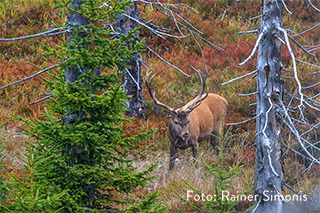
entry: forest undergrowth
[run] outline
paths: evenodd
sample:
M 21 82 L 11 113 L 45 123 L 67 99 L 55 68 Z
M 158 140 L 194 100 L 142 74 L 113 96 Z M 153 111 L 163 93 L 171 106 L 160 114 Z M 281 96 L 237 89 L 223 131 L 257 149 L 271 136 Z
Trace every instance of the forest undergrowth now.
M 157 74 L 153 81 L 153 87 L 160 101 L 174 107 L 182 106 L 198 94 L 200 87 L 200 80 L 190 65 L 204 72 L 208 70 L 207 86 L 210 92 L 216 93 L 226 98 L 229 104 L 225 123 L 236 123 L 255 116 L 255 105 L 248 106 L 256 101 L 254 96 L 239 97 L 238 94 L 253 93 L 256 87 L 256 78 L 250 76 L 223 86 L 220 84 L 237 77 L 256 70 L 256 57 L 241 68 L 238 64 L 249 56 L 256 41 L 256 34 L 236 34 L 242 31 L 258 29 L 259 20 L 251 17 L 259 16 L 259 5 L 256 1 L 214 0 L 197 1 L 193 0 L 178 1 L 194 8 L 194 10 L 185 7 L 181 12 L 188 22 L 204 33 L 203 37 L 224 50 L 218 50 L 199 40 L 201 47 L 190 37 L 180 41 L 169 38 L 163 39 L 155 36 L 143 27 L 140 32 L 152 49 L 157 50 L 161 57 L 193 76 L 188 78 L 147 51 L 143 52 L 143 59 Z M 196 169 L 192 163 L 191 150 L 179 151 L 179 161 L 172 173 L 168 174 L 169 150 L 169 140 L 166 134 L 166 126 L 167 120 L 161 108 L 155 105 L 145 87 L 143 90 L 147 105 L 144 119 L 133 118 L 131 122 L 123 126 L 126 137 L 146 130 L 157 129 L 150 139 L 141 140 L 137 148 L 128 151 L 138 171 L 142 171 L 154 164 L 159 164 L 151 174 L 157 176 L 148 188 L 138 188 L 131 196 L 138 199 L 154 191 L 160 191 L 161 200 L 168 208 L 168 212 L 178 212 L 181 208 L 188 212 L 193 210 L 182 205 L 177 194 L 186 197 L 188 189 L 184 182 L 189 182 L 202 192 L 209 193 L 208 188 L 215 180 L 204 168 Z M 2 161 L 7 164 L 7 169 L 2 175 L 5 180 L 9 180 L 9 172 L 19 177 L 23 163 L 19 158 L 20 152 L 25 152 L 23 142 L 29 139 L 19 128 L 20 123 L 13 116 L 34 119 L 43 119 L 44 103 L 32 104 L 49 92 L 45 83 L 46 73 L 0 91 L 0 131 L 5 130 L 1 140 L 8 141 L 4 144 L 6 148 L 2 154 L 6 155 Z M 6 0 L 0 2 L 0 38 L 10 38 L 28 35 L 44 31 L 52 27 L 61 27 L 66 17 L 66 11 L 53 9 L 54 0 Z M 40 43 L 53 47 L 61 42 L 64 36 L 55 36 L 7 42 L 0 42 L 0 88 L 35 73 L 45 67 L 51 66 L 57 63 L 56 59 L 43 56 Z M 254 183 L 254 150 L 255 120 L 243 124 L 232 126 L 229 133 L 235 136 L 225 143 L 228 166 L 231 166 L 240 161 L 241 171 L 233 180 L 231 194 L 238 194 L 252 187 Z M 310 168 L 297 156 L 284 148 L 286 154 L 284 175 L 286 182 L 298 192 L 312 196 L 319 191 L 319 167 L 314 165 Z M 283 22 L 295 33 L 301 33 L 319 22 L 315 11 L 306 7 L 304 1 L 288 2 L 288 7 L 295 11 L 292 15 L 285 13 Z M 173 28 L 174 32 L 179 33 L 173 22 L 160 13 L 150 9 L 143 9 L 143 3 L 140 8 L 142 17 Z M 306 70 L 316 69 L 306 64 L 298 63 L 301 85 L 310 85 L 319 82 L 319 77 L 304 74 Z M 203 142 L 199 148 L 199 157 L 207 163 L 213 162 L 217 158 L 209 143 Z M 320 40 L 320 28 L 318 27 L 298 39 L 306 46 L 317 45 Z M 296 46 L 292 46 L 297 58 L 317 64 L 318 59 L 309 57 Z M 283 48 L 282 56 L 284 68 L 291 69 L 290 54 Z M 237 202 L 236 210 L 246 210 L 253 202 Z M 284 73 L 286 77 L 284 85 L 288 88 L 293 84 L 292 73 Z M 287 134 L 286 143 L 294 146 L 294 136 Z M 320 120 L 319 116 L 310 110 L 308 119 Z M 319 89 L 315 88 L 310 91 L 311 95 L 319 94 Z M 294 193 L 286 187 L 283 194 Z M 319 131 L 314 133 L 314 137 L 320 137 Z M 315 51 L 316 56 L 319 57 L 320 51 Z M 230 127 L 225 124 L 225 130 Z

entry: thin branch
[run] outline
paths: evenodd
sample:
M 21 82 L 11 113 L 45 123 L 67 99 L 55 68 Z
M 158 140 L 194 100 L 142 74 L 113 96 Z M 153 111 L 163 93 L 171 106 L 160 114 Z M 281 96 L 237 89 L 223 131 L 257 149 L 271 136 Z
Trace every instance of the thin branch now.
M 285 186 L 293 192 L 301 196 L 302 196 L 304 195 L 300 193 L 294 189 L 286 183 L 284 183 Z M 320 203 L 319 202 L 314 200 L 310 198 L 307 198 L 308 202 L 310 199 L 311 202 L 316 204 L 319 205 L 320 205 Z
M 310 99 L 311 100 L 316 98 L 320 96 L 320 93 L 318 93 L 318 94 L 312 97 L 308 98 L 308 101 Z
M 59 119 L 55 121 L 50 124 L 51 125 L 53 125 L 54 124 L 62 121 L 62 119 Z
M 298 42 L 290 35 L 287 36 L 294 42 L 294 43 L 298 45 L 298 47 L 302 49 L 304 52 L 313 57 L 317 57 L 315 55 L 309 52 Z
M 254 95 L 258 94 L 257 90 L 256 92 L 254 92 L 246 94 L 236 94 L 241 97 Z
M 284 42 L 278 34 L 273 35 L 282 43 L 285 45 L 286 44 L 285 41 Z
M 312 66 L 316 68 L 319 68 L 320 70 L 320 66 L 317 66 L 317 65 L 306 62 L 299 59 L 296 59 L 296 61 L 298 61 L 302 63 L 306 64 L 310 66 Z
M 218 46 L 207 40 L 198 34 L 194 32 L 193 31 L 194 34 L 207 43 L 212 46 L 212 47 L 217 49 L 221 51 L 226 51 L 224 49 Z
M 269 151 L 268 153 L 269 167 L 270 165 L 272 172 L 277 176 L 275 177 L 279 177 L 279 175 L 275 170 L 272 164 L 271 156 L 270 155 L 272 151 L 271 147 L 269 145 L 268 148 L 270 149 L 270 153 Z
M 176 14 L 180 19 L 196 31 L 201 34 L 203 34 L 201 31 L 196 28 L 186 20 L 182 17 L 180 15 Z M 158 0 L 157 0 L 158 4 L 163 8 L 169 12 L 173 10 L 168 9 L 170 8 L 165 7 L 163 3 L 162 3 Z
M 301 89 L 301 84 L 299 80 L 297 72 L 295 56 L 294 55 L 290 45 L 288 35 L 285 29 L 284 29 L 279 26 L 277 26 L 276 29 L 282 32 L 284 36 L 287 46 L 289 52 L 291 56 L 293 65 L 294 77 L 298 86 L 298 92 L 300 96 L 300 105 L 298 106 L 300 110 L 301 105 L 302 107 L 303 105 L 303 95 Z
M 51 93 L 46 93 L 42 94 L 39 94 L 39 96 L 48 96 L 53 94 Z
M 246 59 L 241 63 L 238 65 L 240 66 L 244 65 L 246 63 L 250 60 L 251 60 L 257 49 L 260 42 L 262 38 L 265 34 L 264 30 L 259 36 L 253 49 L 252 52 L 247 59 Z
M 309 0 L 308 1 L 313 8 L 319 12 L 320 12 L 320 11 L 317 7 L 316 8 L 310 0 Z
M 197 36 L 204 41 L 210 45 L 214 48 L 219 49 L 217 50 L 225 51 L 225 50 L 209 41 L 204 38 L 200 35 L 198 33 L 202 34 L 204 34 L 203 33 L 192 25 L 187 21 L 173 11 L 168 8 L 164 6 L 165 4 L 158 1 L 157 2 L 145 1 L 144 2 L 150 3 L 151 6 L 155 7 L 157 11 L 161 13 L 163 15 L 167 17 L 171 20 L 174 21 L 186 29 L 190 32 L 191 31 Z M 192 29 L 189 28 L 189 27 L 182 23 L 176 20 L 172 17 L 163 12 L 157 5 L 158 3 L 162 8 L 168 12 L 175 14 L 185 23 L 191 27 Z M 172 5 L 171 3 L 170 5 Z M 193 31 L 197 31 L 195 32 Z
M 306 105 L 315 110 L 320 111 L 320 109 L 316 107 L 319 107 L 320 107 L 320 106 L 317 105 L 314 100 L 311 100 L 309 103 L 310 98 L 306 98 L 308 99 L 304 99 L 303 101 Z M 294 99 L 299 101 L 300 103 L 300 99 L 293 95 L 288 92 L 289 91 L 284 90 L 285 94 L 289 96 L 289 98 L 290 96 L 292 101 Z M 290 107 L 293 109 L 299 108 L 299 106 L 297 107 Z M 311 104 L 315 106 L 315 107 L 311 106 Z
M 179 71 L 183 74 L 188 77 L 192 77 L 191 76 L 187 74 L 179 68 L 174 65 L 170 63 L 166 60 L 161 57 L 158 53 L 151 49 L 148 45 L 144 44 L 145 47 L 154 54 L 161 60 L 166 63 L 172 67 L 173 67 Z
M 319 74 L 320 72 L 320 71 L 315 72 L 308 74 L 310 75 Z
M 315 146 L 319 144 L 320 142 L 320 141 L 316 141 L 318 142 L 314 142 L 313 145 Z M 307 149 L 312 146 L 309 146 L 311 145 L 305 147 L 307 148 Z
M 43 98 L 29 104 L 29 106 L 39 103 L 45 100 L 50 98 L 51 96 L 52 98 L 52 95 L 48 95 L 50 96 L 47 96 Z
M 253 117 L 243 121 L 235 123 L 227 123 L 227 125 L 237 125 L 242 124 L 255 119 L 261 115 L 261 113 Z
M 137 86 L 137 90 L 140 91 L 141 89 L 138 82 L 136 80 L 132 75 L 129 70 L 130 69 L 125 68 L 126 71 L 134 82 Z
M 257 70 L 256 70 L 254 71 L 253 71 L 249 73 L 239 77 L 233 79 L 228 81 L 221 84 L 223 86 L 232 82 L 243 78 L 251 75 L 257 73 Z
M 293 36 L 293 37 L 302 35 L 303 34 L 319 26 L 320 24 L 319 22 L 318 24 L 317 24 L 314 26 L 310 28 L 309 29 L 297 34 L 291 36 Z
M 54 28 L 56 29 L 52 29 L 48 31 L 37 34 L 26 36 L 14 38 L 10 38 L 4 39 L 6 38 L 0 38 L 0 41 L 15 41 L 19 40 L 32 38 L 36 37 L 45 36 L 51 36 L 65 33 L 67 32 L 66 28 Z M 60 31 L 63 30 L 65 30 L 61 32 L 57 32 L 55 31 Z
M 148 29 L 152 32 L 159 36 L 159 37 L 164 38 L 164 37 L 159 34 L 161 34 L 169 37 L 176 38 L 185 38 L 189 36 L 190 35 L 186 35 L 178 36 L 166 33 L 156 30 L 150 27 L 146 24 L 143 23 L 139 20 L 133 17 L 128 15 L 129 14 L 124 13 L 121 15 L 125 16 L 142 25 Z
M 263 14 L 253 17 L 252 17 L 248 20 L 250 21 L 257 18 L 260 18 L 264 15 Z
M 194 34 L 191 30 L 190 32 L 191 34 L 196 43 L 201 51 L 201 53 L 202 59 L 205 65 L 206 71 L 206 73 L 208 73 L 208 69 L 207 64 L 205 60 L 204 53 L 203 55 L 203 50 L 201 46 L 198 42 L 196 38 L 195 39 Z M 196 68 L 193 68 L 192 64 L 191 66 L 194 70 Z
M 268 115 L 274 105 L 273 104 L 270 97 L 268 97 L 268 100 L 270 104 L 270 106 L 266 112 L 265 117 L 265 122 L 264 127 L 261 132 L 263 133 L 264 137 L 268 140 L 269 140 L 265 132 L 266 129 L 268 125 Z
M 286 118 L 288 119 L 289 123 L 284 120 L 283 121 L 287 126 L 290 130 L 296 137 L 300 146 L 304 151 L 312 160 L 313 161 L 317 163 L 319 166 L 320 164 L 320 162 L 312 156 L 309 152 L 305 147 L 301 140 L 301 138 L 297 130 L 294 126 L 290 116 L 289 117 L 288 113 L 283 104 L 281 104 L 282 111 L 284 112 Z
M 313 47 L 315 49 L 309 49 L 309 52 L 312 52 L 320 49 L 320 47 L 315 48 Z
M 256 205 L 254 209 L 253 208 L 252 213 L 254 213 L 257 209 L 261 202 L 262 198 L 261 194 L 259 197 L 259 201 Z
M 319 128 L 315 126 L 300 120 L 293 118 L 292 119 L 292 120 L 299 123 L 303 125 L 306 125 L 313 128 L 313 129 L 317 129 Z
M 17 81 L 8 85 L 1 87 L 0 86 L 0 90 L 1 90 L 14 85 L 20 83 L 29 79 L 31 79 L 38 75 L 43 73 L 47 71 L 60 66 L 62 64 L 59 64 L 52 66 L 38 72 L 30 76 L 23 79 Z
M 310 162 L 314 161 L 312 159 L 304 155 L 290 147 L 281 140 L 283 146 L 291 151 L 296 154 L 304 158 L 305 159 L 309 160 Z
M 257 76 L 257 73 L 256 73 L 250 78 L 253 79 Z
M 293 70 L 285 69 L 287 68 L 283 68 L 281 69 L 287 72 L 293 72 Z
M 282 0 L 283 5 L 287 11 L 291 16 L 292 12 L 290 11 L 289 10 L 286 5 L 284 1 L 285 0 Z
M 137 19 L 147 25 L 150 25 L 151 27 L 159 29 L 164 31 L 171 32 L 172 32 L 172 29 L 167 28 L 153 24 L 151 21 L 147 21 L 141 18 Z
M 301 137 L 302 141 L 304 141 L 307 145 L 308 143 L 308 147 L 310 147 L 318 151 L 320 151 L 320 148 L 315 146 L 315 145 L 305 139 Z
M 257 105 L 257 102 L 256 102 L 249 104 L 248 107 L 254 106 Z
M 258 33 L 258 30 L 252 30 L 250 31 L 244 31 L 236 33 L 235 34 L 235 35 L 246 34 L 254 33 Z
M 174 13 L 170 11 L 172 16 L 174 20 L 174 22 L 178 30 L 182 36 L 184 36 L 181 30 L 180 29 L 180 28 L 175 18 Z
M 301 88 L 303 89 L 309 89 L 316 86 L 320 85 L 320 82 L 317 83 L 309 86 L 303 87 Z

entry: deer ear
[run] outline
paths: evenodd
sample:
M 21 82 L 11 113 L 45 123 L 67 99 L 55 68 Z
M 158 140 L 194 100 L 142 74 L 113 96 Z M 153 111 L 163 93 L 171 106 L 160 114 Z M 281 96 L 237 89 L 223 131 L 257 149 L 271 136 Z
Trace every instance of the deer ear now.
M 165 110 L 164 113 L 167 118 L 173 118 L 173 113 Z

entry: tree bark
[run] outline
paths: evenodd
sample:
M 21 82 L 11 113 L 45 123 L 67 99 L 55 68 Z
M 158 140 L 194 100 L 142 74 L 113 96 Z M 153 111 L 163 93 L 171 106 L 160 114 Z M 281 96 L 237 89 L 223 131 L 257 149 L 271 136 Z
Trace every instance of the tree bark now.
M 279 107 L 282 103 L 282 87 L 283 81 L 281 77 L 282 64 L 281 61 L 281 42 L 277 39 L 281 37 L 276 28 L 283 26 L 282 15 L 283 17 L 283 6 L 281 0 L 263 0 L 263 13 L 260 22 L 259 33 L 262 37 L 259 46 L 257 65 L 258 74 L 257 83 L 257 113 L 258 115 L 256 123 L 256 136 L 255 149 L 256 153 L 255 160 L 255 187 L 254 191 L 256 199 L 256 212 L 282 212 L 282 205 L 281 192 L 283 181 L 283 176 L 280 159 L 281 155 L 279 139 L 280 135 L 280 123 L 277 114 Z
M 87 25 L 89 24 L 89 20 L 86 18 L 78 14 L 74 14 L 68 13 L 68 15 L 67 19 L 68 23 L 75 25 L 79 25 L 82 26 Z M 67 67 L 65 74 L 65 81 L 68 82 L 75 82 L 78 78 L 78 77 L 81 73 L 82 72 L 78 69 L 71 68 Z M 72 3 L 72 9 L 76 10 L 76 7 L 80 7 L 82 3 L 81 0 L 74 0 Z M 67 40 L 66 43 L 68 44 L 71 42 L 70 37 L 70 36 L 72 32 L 70 32 L 66 33 L 66 35 Z M 69 47 L 72 48 L 74 47 Z
M 119 69 L 119 72 L 124 72 L 122 79 L 122 89 L 126 91 L 126 96 L 131 96 L 127 98 L 127 105 L 126 107 L 128 110 L 127 114 L 130 116 L 140 117 L 144 116 L 142 110 L 146 108 L 146 105 L 142 91 L 143 79 L 141 69 L 141 62 L 142 58 L 140 52 L 138 52 L 133 54 L 131 59 L 127 63 L 128 68 L 125 70 Z M 119 15 L 118 19 L 116 23 L 116 31 L 121 34 L 128 35 L 128 32 L 137 27 L 138 27 L 138 23 L 135 21 L 123 15 Z M 134 18 L 138 20 L 141 18 L 139 9 L 137 7 L 137 2 L 133 2 L 125 11 L 129 16 Z M 127 43 L 128 48 L 130 48 L 130 45 L 134 45 L 140 40 L 139 33 L 135 33 L 132 41 Z

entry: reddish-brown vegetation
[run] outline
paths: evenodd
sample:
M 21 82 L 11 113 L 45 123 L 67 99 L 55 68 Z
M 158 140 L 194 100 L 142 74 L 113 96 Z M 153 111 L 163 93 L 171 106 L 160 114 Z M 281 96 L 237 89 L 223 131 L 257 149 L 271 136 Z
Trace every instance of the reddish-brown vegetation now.
M 255 34 L 235 35 L 237 32 L 256 29 L 258 24 L 258 19 L 249 19 L 259 15 L 259 5 L 255 0 L 246 1 L 224 0 L 185 0 L 181 2 L 194 7 L 199 13 L 186 8 L 182 13 L 188 21 L 204 33 L 203 37 L 224 49 L 224 51 L 218 50 L 201 41 L 203 56 L 198 46 L 191 37 L 181 41 L 169 38 L 165 40 L 155 36 L 145 29 L 141 29 L 141 37 L 145 37 L 147 43 L 153 49 L 158 51 L 162 57 L 190 74 L 194 74 L 190 65 L 202 70 L 208 69 L 209 75 L 207 82 L 211 92 L 217 93 L 226 98 L 229 103 L 227 118 L 227 123 L 238 122 L 254 116 L 255 106 L 249 108 L 248 104 L 255 102 L 255 97 L 238 97 L 237 93 L 250 93 L 255 91 L 255 80 L 250 77 L 221 87 L 221 83 L 255 70 L 256 59 L 252 60 L 243 67 L 237 65 L 250 55 L 256 39 Z M 140 142 L 137 149 L 129 150 L 132 156 L 136 161 L 136 166 L 142 170 L 152 163 L 159 163 L 159 167 L 154 172 L 157 178 L 150 188 L 162 191 L 163 202 L 167 204 L 170 212 L 176 211 L 175 207 L 184 208 L 188 212 L 193 210 L 181 206 L 178 199 L 172 198 L 175 193 L 186 195 L 186 189 L 183 185 L 182 179 L 193 182 L 202 192 L 209 193 L 205 187 L 214 180 L 203 172 L 197 180 L 193 179 L 196 171 L 190 167 L 190 155 L 184 153 L 176 171 L 171 177 L 167 177 L 168 147 L 169 141 L 166 135 L 166 120 L 160 108 L 156 106 L 144 87 L 144 92 L 148 108 L 145 112 L 145 120 L 134 119 L 124 127 L 126 135 L 130 136 L 142 131 L 154 128 L 158 129 L 151 138 Z M 17 124 L 11 114 L 34 119 L 41 119 L 44 106 L 40 104 L 29 106 L 29 103 L 41 98 L 39 94 L 48 93 L 47 88 L 39 77 L 0 91 L 0 123 L 7 121 L 5 128 L 5 139 L 10 142 L 7 145 L 9 155 L 5 158 L 8 163 L 8 173 L 13 172 L 18 176 L 20 163 L 13 155 L 17 149 L 24 151 L 17 141 L 24 140 L 17 133 Z M 54 11 L 53 6 L 53 0 L 19 0 L 13 5 L 0 3 L 5 8 L 0 15 L 0 38 L 9 38 L 23 36 L 41 32 L 59 23 L 65 18 L 62 11 Z M 28 76 L 38 71 L 30 62 L 40 67 L 51 66 L 56 63 L 56 59 L 43 57 L 39 42 L 43 42 L 52 47 L 60 43 L 61 36 L 49 38 L 40 38 L 8 42 L 0 42 L 0 87 Z M 198 76 L 187 78 L 173 68 L 162 62 L 151 53 L 145 52 L 144 59 L 157 73 L 158 77 L 154 79 L 153 86 L 160 100 L 174 107 L 181 106 L 197 94 L 199 82 Z M 243 190 L 252 186 L 254 173 L 254 149 L 255 121 L 232 127 L 231 132 L 237 135 L 226 144 L 230 149 L 231 164 L 242 158 L 243 171 L 242 175 L 236 179 L 234 193 Z M 305 174 L 300 174 L 300 170 L 304 166 L 293 159 L 289 152 L 286 161 L 286 180 L 299 191 L 307 192 L 309 188 L 315 188 L 319 181 L 319 168 L 313 168 Z M 291 1 L 288 6 L 293 11 L 293 15 L 285 14 L 284 20 L 287 28 L 291 28 L 299 33 L 315 25 L 318 21 L 315 10 L 306 6 L 306 1 Z M 171 21 L 158 12 L 153 12 L 148 9 L 141 13 L 145 19 L 160 23 L 169 28 L 173 27 L 175 33 L 179 32 Z M 299 64 L 300 79 L 303 85 L 315 84 L 320 79 L 303 73 L 313 68 L 304 64 Z M 318 43 L 320 39 L 320 27 L 304 35 L 309 44 L 305 43 L 301 38 L 296 39 L 305 45 L 313 45 Z M 200 148 L 199 154 L 206 160 L 210 162 L 214 155 L 204 143 Z M 290 54 L 284 49 L 282 54 L 284 67 L 291 70 Z M 304 60 L 315 60 L 308 58 L 297 46 L 292 45 L 297 57 Z M 134 195 L 138 198 L 146 194 L 148 190 L 142 189 L 136 191 Z M 290 89 L 294 81 L 290 79 L 285 79 L 285 85 Z M 310 118 L 319 119 L 310 110 Z M 310 95 L 320 93 L 315 90 L 310 90 Z M 249 206 L 241 203 L 241 208 Z M 315 54 L 319 56 L 320 52 L 316 50 Z M 291 73 L 284 73 L 286 77 Z

